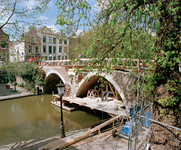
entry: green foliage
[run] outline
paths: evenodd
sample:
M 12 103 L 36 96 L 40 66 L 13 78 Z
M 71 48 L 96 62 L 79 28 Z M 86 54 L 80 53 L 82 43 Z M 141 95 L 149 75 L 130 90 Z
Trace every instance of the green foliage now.
M 91 11 L 87 0 L 83 1 L 79 0 L 75 1 L 65 1 L 61 0 L 56 2 L 61 11 L 61 15 L 57 20 L 57 24 L 66 25 L 74 24 L 78 27 L 80 21 L 84 18 L 87 25 L 91 25 L 91 30 L 87 33 L 85 41 L 78 47 L 74 50 L 81 50 L 84 56 L 93 59 L 88 63 L 97 66 L 97 72 L 103 72 L 110 73 L 114 70 L 110 67 L 122 63 L 123 67 L 131 66 L 133 60 L 129 60 L 123 64 L 119 59 L 126 58 L 140 58 L 145 59 L 145 63 L 151 65 L 149 61 L 151 59 L 155 60 L 154 64 L 149 69 L 153 68 L 153 71 L 144 71 L 144 84 L 139 87 L 145 91 L 145 98 L 149 99 L 152 98 L 156 104 L 160 105 L 162 108 L 167 107 L 170 109 L 179 110 L 181 102 L 181 82 L 180 84 L 181 76 L 178 68 L 179 62 L 181 59 L 181 42 L 180 38 L 181 24 L 181 19 L 180 15 L 181 9 L 181 1 L 179 0 L 171 1 L 173 0 L 163 1 L 134 1 L 132 0 L 128 2 L 124 0 L 114 1 L 116 0 L 102 1 L 97 1 L 97 7 L 98 5 L 100 10 L 96 15 L 94 21 L 90 22 L 87 11 Z M 79 10 L 79 18 L 74 21 L 75 12 Z M 108 64 L 109 58 L 115 58 L 118 60 L 112 60 Z M 67 12 L 67 7 L 70 8 Z M 64 20 L 69 20 L 69 22 Z
M 160 112 L 160 117 L 163 117 L 170 112 L 169 111 L 168 109 L 162 109 Z
M 24 83 L 20 83 L 20 87 L 24 87 Z
M 21 64 L 21 71 L 20 69 L 18 75 L 24 79 L 27 84 L 25 86 L 28 90 L 35 89 L 35 83 L 36 83 L 40 86 L 45 85 L 43 84 L 47 84 L 44 81 L 45 76 L 45 72 L 35 64 L 33 63 L 23 63 L 25 64 Z

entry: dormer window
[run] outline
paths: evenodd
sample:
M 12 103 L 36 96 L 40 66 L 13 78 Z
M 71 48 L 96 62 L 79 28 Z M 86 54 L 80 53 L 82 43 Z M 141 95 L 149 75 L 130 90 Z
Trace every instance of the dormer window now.
M 35 37 L 31 37 L 31 43 L 35 43 Z
M 3 49 L 7 49 L 7 43 L 5 41 L 1 41 L 1 48 Z

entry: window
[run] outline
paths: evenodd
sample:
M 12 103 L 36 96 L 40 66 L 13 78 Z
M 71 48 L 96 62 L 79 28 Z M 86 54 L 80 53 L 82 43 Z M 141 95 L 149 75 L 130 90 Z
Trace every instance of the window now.
M 56 44 L 56 38 L 53 38 L 53 44 Z
M 62 46 L 59 46 L 59 53 L 63 52 L 62 51 Z
M 46 45 L 43 45 L 43 53 L 46 53 Z
M 62 40 L 60 38 L 59 40 L 59 44 L 62 44 Z
M 56 53 L 56 46 L 53 46 L 53 53 Z
M 39 54 L 39 46 L 36 46 L 35 49 L 35 53 L 38 54 Z
M 31 43 L 35 43 L 35 37 L 31 37 Z
M 53 57 L 49 56 L 49 60 L 52 60 L 52 58 Z
M 1 47 L 2 49 L 6 49 L 7 47 L 7 45 L 5 41 L 1 41 Z
M 58 60 L 60 60 L 60 55 L 58 55 Z
M 64 45 L 67 45 L 67 40 L 64 40 Z
M 52 37 L 49 37 L 49 43 L 52 43 Z
M 67 59 L 67 56 L 65 56 L 65 59 Z
M 45 56 L 45 60 L 49 59 L 47 58 L 49 57 Z
M 53 56 L 53 60 L 56 60 L 56 56 Z
M 43 43 L 47 42 L 46 41 L 46 36 L 43 36 Z
M 49 53 L 52 53 L 52 46 L 49 46 Z
M 32 53 L 32 46 L 29 46 L 29 53 Z
M 64 56 L 62 56 L 62 60 L 64 60 Z

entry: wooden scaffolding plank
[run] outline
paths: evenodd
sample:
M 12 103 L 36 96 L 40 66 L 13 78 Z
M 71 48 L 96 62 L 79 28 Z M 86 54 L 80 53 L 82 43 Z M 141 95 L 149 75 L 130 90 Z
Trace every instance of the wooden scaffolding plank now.
M 74 143 L 84 138 L 94 132 L 99 131 L 100 131 L 100 129 L 104 127 L 118 119 L 122 117 L 120 114 L 119 116 L 117 116 L 107 121 L 96 127 L 92 129 L 91 129 L 82 135 L 73 140 L 72 140 L 69 142 L 65 143 L 61 143 L 56 145 L 52 148 L 49 150 L 52 150 L 61 149 L 73 144 Z
M 109 83 L 110 88 L 114 96 L 114 99 L 116 97 L 115 94 L 115 92 L 114 92 L 111 84 Z

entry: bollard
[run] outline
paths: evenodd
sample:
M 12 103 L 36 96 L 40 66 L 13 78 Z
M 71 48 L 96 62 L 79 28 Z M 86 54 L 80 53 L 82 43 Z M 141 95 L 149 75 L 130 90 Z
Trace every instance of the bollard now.
M 39 86 L 37 86 L 36 89 L 36 95 L 39 95 Z

